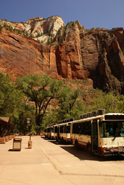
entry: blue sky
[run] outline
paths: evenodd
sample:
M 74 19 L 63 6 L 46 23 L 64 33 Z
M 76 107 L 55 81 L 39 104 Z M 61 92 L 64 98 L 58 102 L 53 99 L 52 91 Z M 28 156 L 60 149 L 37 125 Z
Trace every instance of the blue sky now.
M 8 21 L 21 22 L 26 22 L 29 18 L 40 17 L 47 18 L 54 15 L 60 15 L 66 25 L 69 22 L 78 20 L 82 26 L 83 26 L 87 29 L 90 29 L 94 27 L 98 27 L 110 29 L 117 27 L 124 27 L 124 0 L 0 0 L 0 19 L 7 19 Z

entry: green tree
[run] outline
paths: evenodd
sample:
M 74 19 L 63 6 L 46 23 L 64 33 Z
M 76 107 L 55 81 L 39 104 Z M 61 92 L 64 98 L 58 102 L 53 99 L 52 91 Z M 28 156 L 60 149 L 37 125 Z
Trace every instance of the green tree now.
M 33 101 L 35 104 L 35 111 L 36 109 L 35 113 L 37 117 L 37 115 L 39 97 L 43 95 L 44 97 L 44 95 L 43 91 L 44 92 L 46 87 L 48 86 L 50 78 L 47 75 L 43 77 L 38 76 L 40 75 L 35 74 L 33 75 L 29 74 L 25 76 L 24 76 L 21 78 L 17 78 L 17 79 L 16 83 L 18 88 L 22 90 L 25 95 L 29 98 L 29 101 Z
M 5 75 L 1 73 L 0 74 L 0 116 L 7 116 L 11 118 L 13 117 L 17 118 L 21 109 L 22 109 L 23 99 L 23 95 L 20 91 L 19 92 L 16 88 L 15 84 L 9 76 L 10 75 Z
M 84 111 L 82 110 L 84 107 L 83 103 L 81 99 L 78 99 L 80 93 L 79 89 L 77 89 L 73 91 L 72 91 L 70 87 L 66 86 L 65 86 L 61 92 L 61 94 L 59 100 L 58 116 L 58 118 L 59 120 L 71 117 L 72 116 L 76 118 L 79 118 L 80 111 Z
M 80 115 L 84 113 L 85 113 L 86 109 L 86 107 L 84 105 L 82 100 L 81 99 L 77 99 L 76 102 L 76 104 L 75 104 L 70 112 L 71 117 L 73 117 L 75 119 L 79 119 Z
M 17 80 L 17 84 L 18 88 L 22 90 L 25 95 L 29 98 L 29 101 L 33 101 L 35 104 L 35 110 L 36 120 L 37 124 L 41 124 L 44 117 L 46 114 L 47 109 L 49 104 L 52 99 L 57 99 L 60 95 L 60 89 L 62 88 L 63 84 L 63 82 L 56 79 L 51 79 L 48 75 L 40 76 L 36 74 L 34 75 L 28 74 L 30 75 L 23 76 L 25 77 L 19 78 Z
M 117 112 L 119 111 L 118 107 L 118 103 L 119 99 L 118 99 L 119 97 L 115 95 L 111 92 L 108 93 L 100 92 L 95 98 L 90 101 L 89 108 L 90 111 L 95 110 L 101 109 L 105 109 L 106 114 L 107 113 L 112 112 Z
M 59 80 L 59 81 L 56 79 L 49 79 L 49 83 L 47 87 L 47 88 L 42 91 L 41 90 L 39 94 L 38 105 L 39 109 L 39 113 L 40 115 L 42 110 L 43 115 L 44 115 L 49 104 L 52 99 L 58 99 L 60 97 L 61 91 L 61 90 L 63 86 L 64 85 L 62 81 Z
M 35 132 L 36 128 L 35 119 L 35 111 L 34 106 L 28 105 L 25 104 L 23 107 L 23 108 L 20 112 L 18 119 L 16 119 L 15 124 L 15 132 L 20 132 L 24 134 L 25 136 L 26 132 L 31 132 L 29 131 L 34 132 Z M 30 124 L 27 123 L 27 118 L 30 118 Z
M 119 111 L 117 112 L 123 113 L 124 111 L 124 95 L 120 95 L 119 98 L 119 100 L 117 104 L 118 108 Z

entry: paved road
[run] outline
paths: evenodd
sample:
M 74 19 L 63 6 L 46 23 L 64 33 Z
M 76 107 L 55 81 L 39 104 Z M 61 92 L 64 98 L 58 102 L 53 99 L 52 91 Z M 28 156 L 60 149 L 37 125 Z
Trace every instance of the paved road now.
M 83 150 L 77 150 L 74 146 L 70 145 L 59 144 L 54 141 L 44 139 L 39 136 L 32 137 L 32 143 L 33 141 L 32 149 L 28 149 L 28 142 L 29 136 L 22 136 L 22 149 L 20 152 L 12 151 L 11 152 L 13 141 L 9 141 L 6 144 L 0 145 L 0 184 L 3 185 L 47 185 L 79 185 L 89 185 L 93 184 L 98 185 L 96 184 L 105 185 L 111 184 L 113 185 L 117 184 L 122 185 L 124 184 L 124 158 L 111 157 L 107 158 L 103 158 L 93 155 L 89 154 Z

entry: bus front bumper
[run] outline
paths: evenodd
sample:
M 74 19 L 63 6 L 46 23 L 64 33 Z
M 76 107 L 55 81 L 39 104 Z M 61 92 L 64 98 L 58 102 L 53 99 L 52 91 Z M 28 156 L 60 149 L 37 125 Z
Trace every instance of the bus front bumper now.
M 99 155 L 106 156 L 111 156 L 124 154 L 124 147 L 117 147 L 109 148 L 103 147 L 105 148 L 99 148 L 99 152 L 98 150 Z

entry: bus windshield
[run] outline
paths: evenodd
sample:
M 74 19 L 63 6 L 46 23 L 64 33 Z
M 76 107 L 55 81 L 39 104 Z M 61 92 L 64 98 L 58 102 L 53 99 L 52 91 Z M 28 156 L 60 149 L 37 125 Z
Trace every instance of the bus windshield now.
M 124 137 L 124 121 L 102 121 L 104 122 L 100 122 L 100 136 L 101 138 L 108 137 Z

